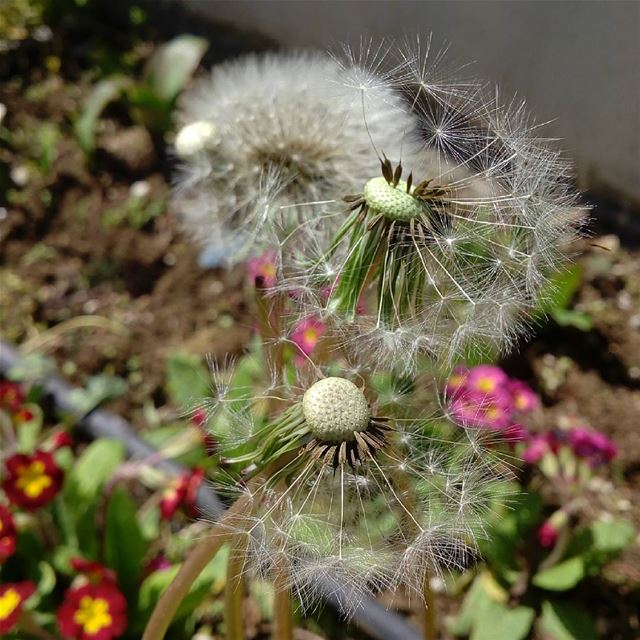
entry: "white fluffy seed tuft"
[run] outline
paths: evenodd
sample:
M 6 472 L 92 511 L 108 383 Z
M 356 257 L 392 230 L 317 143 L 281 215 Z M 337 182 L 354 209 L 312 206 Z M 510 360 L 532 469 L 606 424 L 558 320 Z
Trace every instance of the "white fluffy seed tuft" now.
M 302 403 L 304 416 L 311 432 L 317 439 L 328 442 L 352 441 L 355 437 L 354 433 L 366 430 L 370 417 L 370 409 L 367 401 L 362 391 L 352 382 L 346 379 L 337 377 L 328 377 L 317 382 L 305 392 Z
M 174 145 L 177 155 L 183 158 L 187 158 L 205 150 L 213 145 L 216 133 L 216 128 L 214 124 L 208 121 L 200 120 L 191 123 L 181 128 L 176 137 Z

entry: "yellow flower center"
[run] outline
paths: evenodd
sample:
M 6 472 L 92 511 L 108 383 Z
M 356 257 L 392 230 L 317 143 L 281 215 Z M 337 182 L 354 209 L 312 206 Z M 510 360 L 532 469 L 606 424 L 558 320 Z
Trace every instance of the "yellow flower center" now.
M 495 390 L 495 382 L 492 378 L 486 377 L 479 379 L 477 384 L 478 390 L 483 391 L 481 392 L 489 393 Z
M 24 494 L 30 498 L 36 498 L 41 495 L 43 491 L 47 489 L 53 482 L 50 476 L 45 473 L 45 466 L 42 461 L 36 460 L 29 465 L 18 468 L 18 479 L 16 483 L 17 488 L 21 490 Z
M 486 417 L 490 419 L 495 419 L 499 417 L 500 416 L 500 412 L 499 408 L 495 405 L 489 405 L 486 410 L 485 413 Z
M 74 615 L 74 622 L 81 626 L 86 634 L 92 635 L 97 633 L 103 629 L 109 627 L 112 623 L 112 618 L 109 612 L 109 604 L 105 599 L 99 598 L 93 598 L 89 596 L 85 596 L 80 599 L 79 607 Z
M 21 603 L 21 598 L 17 591 L 10 588 L 0 597 L 0 620 L 3 620 L 9 617 Z
M 318 339 L 318 333 L 317 329 L 313 328 L 309 328 L 304 331 L 303 336 L 306 343 L 316 343 Z
M 526 408 L 528 404 L 527 399 L 524 395 L 520 394 L 518 394 L 515 398 L 515 405 L 517 409 L 524 409 Z

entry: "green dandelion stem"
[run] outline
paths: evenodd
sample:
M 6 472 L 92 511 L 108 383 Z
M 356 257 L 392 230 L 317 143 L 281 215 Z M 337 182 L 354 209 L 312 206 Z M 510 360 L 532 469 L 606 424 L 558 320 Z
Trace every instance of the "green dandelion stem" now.
M 231 540 L 231 547 L 227 564 L 225 588 L 225 603 L 224 618 L 226 629 L 226 640 L 244 640 L 244 634 L 243 614 L 244 584 L 243 573 L 246 563 L 247 535 L 241 535 L 233 536 Z

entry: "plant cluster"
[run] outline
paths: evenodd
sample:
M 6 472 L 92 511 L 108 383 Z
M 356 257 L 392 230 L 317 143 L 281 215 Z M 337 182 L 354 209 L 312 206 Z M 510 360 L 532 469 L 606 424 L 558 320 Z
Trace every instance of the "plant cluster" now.
M 595 505 L 604 501 L 598 488 L 604 486 L 607 468 L 617 455 L 617 448 L 605 435 L 573 419 L 562 419 L 556 428 L 540 432 L 518 424 L 517 441 L 512 447 L 523 465 L 522 484 L 515 493 L 508 511 L 503 505 L 487 523 L 490 544 L 480 544 L 485 564 L 479 567 L 466 593 L 460 613 L 451 623 L 450 629 L 455 635 L 477 638 L 508 638 L 515 640 L 527 638 L 534 627 L 546 637 L 592 639 L 600 637 L 592 613 L 579 601 L 578 590 L 585 581 L 605 580 L 607 564 L 626 550 L 632 542 L 635 534 L 633 526 L 623 519 L 614 519 L 608 512 L 599 513 Z M 453 399 L 467 388 L 485 387 L 488 398 L 496 399 L 507 388 L 516 389 L 513 405 L 530 410 L 539 405 L 539 398 L 520 381 L 510 379 L 499 367 L 481 366 L 456 372 L 446 385 L 453 390 Z M 485 408 L 487 400 L 482 394 L 465 404 L 466 413 L 461 418 L 466 421 L 471 404 L 478 403 L 479 428 L 502 429 L 509 421 L 487 422 Z
M 315 603 L 323 589 L 345 589 L 344 614 L 355 612 L 365 593 L 402 588 L 430 608 L 430 577 L 467 566 L 485 532 L 485 521 L 510 470 L 496 448 L 487 446 L 502 438 L 514 445 L 526 436 L 513 417 L 535 407 L 535 394 L 494 367 L 455 371 L 460 385 L 440 394 L 434 381 L 461 359 L 501 352 L 526 332 L 529 320 L 548 294 L 547 283 L 565 266 L 565 253 L 581 219 L 565 160 L 541 138 L 523 103 L 507 103 L 478 82 L 446 74 L 441 56 L 416 43 L 396 49 L 363 41 L 358 49 L 330 58 L 315 55 L 281 54 L 246 58 L 221 66 L 184 97 L 175 149 L 182 162 L 177 179 L 175 205 L 187 231 L 205 247 L 224 248 L 230 263 L 246 259 L 255 288 L 261 346 L 256 355 L 259 372 L 242 387 L 231 367 L 214 368 L 214 397 L 205 403 L 207 421 L 227 471 L 215 481 L 235 499 L 234 509 L 216 525 L 213 536 L 232 538 L 239 558 L 230 569 L 253 570 L 273 580 L 278 594 L 294 593 L 304 607 Z M 155 639 L 168 623 L 159 613 L 146 632 Z

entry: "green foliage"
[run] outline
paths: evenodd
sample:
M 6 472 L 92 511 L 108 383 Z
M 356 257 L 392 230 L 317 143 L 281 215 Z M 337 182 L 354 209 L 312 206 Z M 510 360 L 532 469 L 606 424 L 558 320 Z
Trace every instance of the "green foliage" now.
M 173 403 L 180 409 L 187 409 L 193 406 L 194 402 L 200 401 L 210 395 L 210 374 L 199 357 L 181 352 L 175 352 L 168 357 L 166 365 L 166 389 Z
M 551 601 L 547 600 L 542 603 L 542 611 L 540 625 L 544 633 L 548 635 L 551 640 L 597 640 L 598 636 L 596 630 L 594 621 L 584 609 L 575 604 L 569 602 Z
M 88 155 L 94 150 L 96 129 L 100 118 L 106 107 L 114 101 L 122 101 L 133 120 L 154 131 L 166 131 L 171 125 L 171 116 L 176 98 L 189 82 L 208 46 L 204 39 L 188 35 L 181 35 L 159 47 L 149 59 L 141 78 L 137 80 L 121 75 L 113 75 L 98 82 L 85 100 L 80 114 L 75 123 L 75 133 L 82 148 Z
M 115 398 L 121 395 L 126 391 L 127 385 L 125 380 L 119 377 L 106 374 L 99 374 L 89 378 L 84 389 L 74 389 L 69 395 L 70 400 L 74 406 L 75 410 L 80 416 L 88 413 L 107 400 Z
M 137 508 L 135 503 L 123 486 L 118 486 L 110 496 L 106 515 L 105 532 L 105 563 L 115 571 L 118 577 L 118 582 L 124 594 L 131 598 L 136 594 L 143 567 L 142 563 L 145 555 L 146 545 L 140 526 L 137 520 Z
M 571 326 L 582 331 L 589 331 L 593 326 L 593 321 L 591 317 L 584 313 L 571 309 L 570 306 L 583 281 L 583 267 L 579 264 L 574 264 L 567 269 L 559 272 L 550 278 L 541 297 L 541 301 L 533 314 L 534 319 L 541 320 L 545 317 L 549 317 L 560 326 Z

